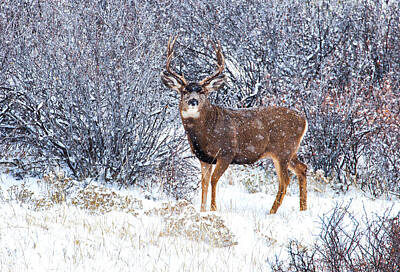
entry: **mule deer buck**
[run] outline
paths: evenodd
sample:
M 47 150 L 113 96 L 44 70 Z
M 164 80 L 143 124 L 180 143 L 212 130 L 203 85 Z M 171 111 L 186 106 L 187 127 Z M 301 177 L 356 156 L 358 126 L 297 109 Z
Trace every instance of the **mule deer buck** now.
M 161 74 L 161 79 L 166 86 L 180 93 L 180 114 L 192 151 L 200 161 L 202 177 L 201 176 L 202 192 L 201 211 L 205 211 L 209 181 L 211 176 L 211 210 L 216 211 L 216 186 L 219 179 L 230 164 L 251 164 L 260 159 L 268 157 L 272 158 L 279 180 L 279 189 L 272 207 L 269 213 L 274 214 L 280 206 L 285 195 L 290 180 L 288 169 L 292 170 L 298 177 L 300 192 L 300 210 L 307 210 L 307 191 L 306 176 L 307 166 L 298 159 L 296 154 L 303 137 L 307 130 L 307 120 L 294 111 L 286 108 L 277 107 L 246 109 L 227 109 L 210 103 L 207 96 L 210 92 L 215 91 L 222 87 L 225 82 L 225 77 L 222 73 L 224 69 L 224 60 L 220 43 L 213 44 L 217 59 L 217 69 L 213 74 L 198 82 L 187 82 L 183 75 L 178 74 L 172 70 L 170 66 L 173 55 L 173 48 L 177 37 L 168 39 L 166 68 Z M 215 168 L 212 172 L 213 164 L 215 164 Z

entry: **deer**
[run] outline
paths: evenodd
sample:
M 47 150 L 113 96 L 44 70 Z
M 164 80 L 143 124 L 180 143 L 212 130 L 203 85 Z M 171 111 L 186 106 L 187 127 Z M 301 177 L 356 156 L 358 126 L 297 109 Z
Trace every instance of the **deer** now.
M 308 125 L 307 120 L 296 111 L 288 108 L 275 106 L 244 109 L 228 109 L 211 103 L 208 98 L 208 94 L 221 88 L 226 82 L 226 77 L 223 73 L 225 62 L 220 42 L 212 43 L 217 58 L 217 68 L 215 72 L 198 82 L 189 82 L 181 75 L 171 69 L 170 65 L 173 58 L 173 48 L 178 36 L 169 38 L 167 46 L 166 67 L 161 73 L 161 79 L 164 85 L 180 94 L 179 108 L 181 120 L 190 145 L 191 150 L 200 162 L 201 170 L 201 186 L 202 190 L 200 211 L 205 213 L 209 183 L 211 179 L 211 211 L 217 211 L 216 198 L 216 188 L 218 181 L 230 164 L 237 164 L 241 165 L 252 164 L 261 159 L 268 158 L 272 159 L 278 177 L 279 185 L 277 194 L 269 214 L 275 214 L 281 205 L 290 181 L 289 170 L 295 173 L 299 182 L 300 200 L 300 211 L 307 210 L 307 182 L 306 178 L 307 166 L 298 159 L 297 153 L 301 142 L 307 130 Z

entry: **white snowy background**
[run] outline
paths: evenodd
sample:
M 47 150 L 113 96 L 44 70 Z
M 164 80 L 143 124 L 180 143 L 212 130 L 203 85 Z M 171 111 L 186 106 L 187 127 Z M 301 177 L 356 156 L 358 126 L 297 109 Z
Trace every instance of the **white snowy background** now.
M 400 257 L 398 235 L 400 183 L 400 127 L 399 123 L 400 85 L 400 1 L 285 0 L 253 1 L 231 0 L 162 1 L 144 0 L 83 1 L 65 0 L 32 1 L 0 0 L 0 271 L 268 271 L 280 263 L 283 270 L 290 265 L 290 246 L 295 244 L 300 253 L 311 254 L 329 229 L 323 224 L 343 214 L 339 232 L 343 239 L 333 246 L 346 252 L 332 252 L 325 257 L 343 258 L 331 271 L 352 271 L 343 259 L 365 268 L 368 264 L 359 256 L 368 258 L 371 272 L 383 262 L 372 263 L 373 257 L 390 252 L 392 262 Z M 179 34 L 172 66 L 190 80 L 200 80 L 215 70 L 215 56 L 209 41 L 220 41 L 226 61 L 225 73 L 229 80 L 224 88 L 210 95 L 212 103 L 233 108 L 277 105 L 295 109 L 307 118 L 309 126 L 298 155 L 308 166 L 308 210 L 300 213 L 297 181 L 294 177 L 277 215 L 269 214 L 277 189 L 276 175 L 268 163 L 251 167 L 234 167 L 218 182 L 217 197 L 218 212 L 200 213 L 199 164 L 190 152 L 178 113 L 179 95 L 161 85 L 160 73 L 165 68 L 165 56 L 168 37 Z M 371 224 L 378 229 L 378 238 L 385 234 L 394 234 L 377 247 L 366 247 L 363 256 L 360 247 L 372 241 L 374 229 L 363 233 Z M 348 251 L 344 241 L 354 242 Z
M 298 185 L 293 180 L 277 214 L 272 215 L 268 212 L 274 200 L 276 183 L 266 181 L 269 193 L 249 193 L 240 181 L 245 180 L 246 171 L 233 169 L 219 182 L 217 196 L 218 212 L 199 213 L 200 195 L 192 202 L 166 200 L 162 201 L 148 200 L 145 193 L 137 189 L 121 189 L 107 186 L 88 180 L 87 191 L 98 192 L 100 197 L 79 194 L 83 187 L 59 173 L 47 176 L 43 181 L 33 177 L 17 180 L 2 168 L 0 178 L 0 271 L 271 271 L 269 263 L 278 258 L 283 261 L 288 258 L 287 247 L 291 241 L 297 240 L 303 248 L 311 247 L 321 231 L 321 218 L 328 215 L 337 205 L 348 206 L 348 211 L 361 223 L 366 216 L 371 218 L 389 212 L 395 217 L 400 210 L 400 202 L 384 197 L 377 199 L 368 196 L 356 188 L 351 188 L 346 194 L 335 193 L 325 181 L 316 175 L 309 179 L 308 211 L 299 212 Z M 64 182 L 70 185 L 66 199 L 54 200 L 55 192 L 62 192 Z M 54 203 L 47 206 L 42 204 L 44 198 L 50 199 L 52 194 Z M 106 196 L 113 195 L 106 201 L 100 200 Z M 194 233 L 197 229 L 209 234 Z M 81 205 L 86 196 L 87 204 Z M 153 194 L 160 196 L 156 189 Z

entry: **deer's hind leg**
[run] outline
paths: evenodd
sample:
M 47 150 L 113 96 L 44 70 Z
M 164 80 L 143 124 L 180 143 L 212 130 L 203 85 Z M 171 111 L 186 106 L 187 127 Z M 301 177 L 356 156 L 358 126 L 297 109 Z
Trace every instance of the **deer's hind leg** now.
M 307 165 L 303 163 L 298 160 L 297 155 L 295 155 L 291 160 L 289 166 L 290 170 L 292 170 L 296 175 L 298 179 L 299 184 L 300 196 L 300 210 L 302 211 L 307 210 L 307 183 L 306 179 Z
M 288 161 L 286 160 L 277 160 L 273 159 L 275 167 L 278 177 L 279 181 L 279 185 L 278 192 L 272 207 L 270 211 L 270 214 L 275 214 L 282 202 L 287 190 L 287 186 L 288 186 L 290 181 L 289 177 L 288 168 Z

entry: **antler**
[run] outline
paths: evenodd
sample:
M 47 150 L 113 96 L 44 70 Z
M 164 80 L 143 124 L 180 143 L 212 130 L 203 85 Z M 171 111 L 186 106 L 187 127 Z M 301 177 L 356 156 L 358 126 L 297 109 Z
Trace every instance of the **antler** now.
M 172 76 L 178 80 L 179 80 L 182 85 L 186 85 L 187 83 L 183 75 L 182 76 L 173 71 L 170 67 L 170 63 L 172 59 L 173 55 L 173 49 L 176 39 L 177 41 L 178 36 L 177 34 L 174 38 L 170 37 L 168 42 L 167 49 L 167 54 L 166 69 Z
M 202 86 L 206 85 L 210 83 L 210 81 L 219 76 L 222 72 L 224 68 L 224 59 L 221 48 L 220 41 L 218 41 L 217 45 L 214 43 L 211 44 L 216 52 L 217 62 L 217 69 L 211 76 L 207 77 L 200 82 L 199 84 Z

